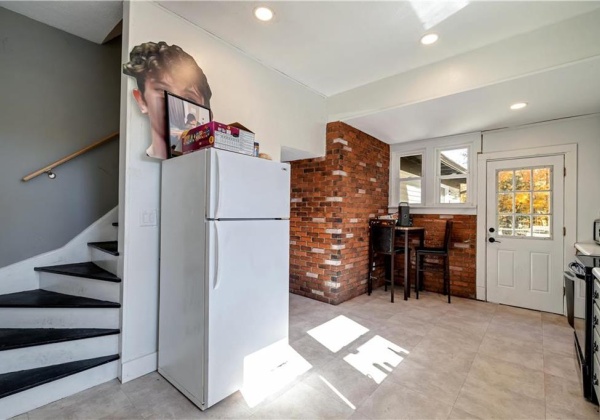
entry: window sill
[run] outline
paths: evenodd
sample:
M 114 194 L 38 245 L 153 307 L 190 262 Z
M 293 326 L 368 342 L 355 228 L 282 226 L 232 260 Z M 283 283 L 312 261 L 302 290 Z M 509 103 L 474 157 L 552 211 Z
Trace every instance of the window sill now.
M 462 215 L 477 215 L 477 205 L 468 205 L 446 206 L 441 205 L 437 206 L 425 206 L 421 205 L 417 206 L 410 206 L 410 214 L 439 214 Z M 390 214 L 397 213 L 398 209 L 398 206 L 389 206 L 388 211 Z

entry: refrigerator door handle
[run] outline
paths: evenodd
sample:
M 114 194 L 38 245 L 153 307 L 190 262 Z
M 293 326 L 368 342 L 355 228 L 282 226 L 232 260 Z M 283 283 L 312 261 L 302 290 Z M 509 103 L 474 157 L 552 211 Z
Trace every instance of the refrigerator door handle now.
M 215 277 L 213 289 L 217 290 L 220 284 L 219 271 L 220 262 L 219 257 L 220 257 L 219 248 L 218 222 L 216 221 L 214 222 L 215 228 Z

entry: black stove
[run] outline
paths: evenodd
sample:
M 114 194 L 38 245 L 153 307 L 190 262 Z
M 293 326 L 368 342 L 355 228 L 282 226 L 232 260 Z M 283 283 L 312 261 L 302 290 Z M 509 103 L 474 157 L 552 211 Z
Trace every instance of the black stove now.
M 578 255 L 575 256 L 575 262 L 579 264 L 586 272 L 586 274 L 591 274 L 594 267 L 600 267 L 600 256 Z
M 594 267 L 600 267 L 600 256 L 576 255 L 574 261 L 569 264 L 569 270 L 564 272 L 565 290 L 567 305 L 567 314 L 569 323 L 574 329 L 574 343 L 580 370 L 580 376 L 584 397 L 591 401 L 596 402 L 597 398 L 593 390 L 592 380 L 593 376 L 593 352 L 592 345 L 593 330 L 594 280 L 592 272 Z

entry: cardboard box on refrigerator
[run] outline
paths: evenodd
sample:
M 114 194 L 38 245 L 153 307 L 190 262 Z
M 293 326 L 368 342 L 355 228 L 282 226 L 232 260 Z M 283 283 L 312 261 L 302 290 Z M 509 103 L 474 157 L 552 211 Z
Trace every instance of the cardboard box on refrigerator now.
M 184 155 L 204 148 L 211 147 L 227 150 L 248 155 L 254 155 L 254 141 L 255 137 L 254 133 L 239 123 L 233 123 L 228 125 L 214 121 L 207 123 L 192 129 L 182 135 L 182 150 Z

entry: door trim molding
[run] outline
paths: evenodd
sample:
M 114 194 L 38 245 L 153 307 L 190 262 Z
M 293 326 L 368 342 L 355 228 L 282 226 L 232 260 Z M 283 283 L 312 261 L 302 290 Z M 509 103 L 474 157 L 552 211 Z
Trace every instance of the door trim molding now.
M 563 264 L 564 268 L 572 260 L 574 245 L 576 241 L 577 223 L 577 144 L 567 144 L 563 145 L 524 149 L 509 151 L 486 153 L 479 154 L 477 161 L 478 169 L 477 192 L 477 230 L 476 261 L 476 300 L 487 301 L 487 290 L 486 267 L 487 260 L 486 249 L 487 201 L 487 163 L 492 161 L 525 158 L 531 158 L 556 155 L 564 155 L 564 162 L 567 174 L 564 178 L 564 224 L 567 230 L 563 244 Z

